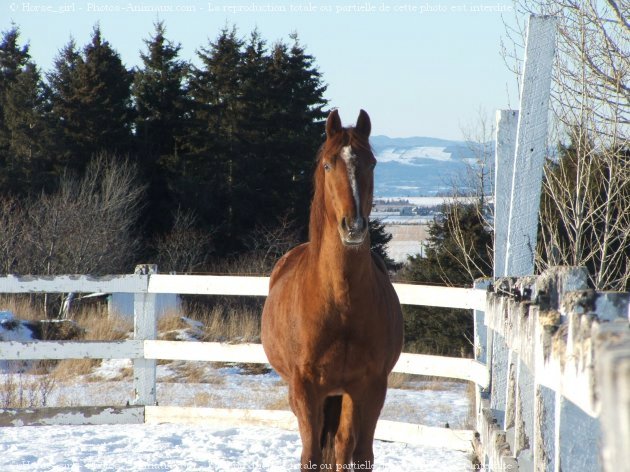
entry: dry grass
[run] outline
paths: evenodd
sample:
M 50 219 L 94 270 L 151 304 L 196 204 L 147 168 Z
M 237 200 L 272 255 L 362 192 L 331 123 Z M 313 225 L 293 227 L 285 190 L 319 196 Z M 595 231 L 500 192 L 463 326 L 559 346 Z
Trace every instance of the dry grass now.
M 132 319 L 124 318 L 118 315 L 108 315 L 106 308 L 95 310 L 86 310 L 78 313 L 74 318 L 75 322 L 85 330 L 85 334 L 82 339 L 88 341 L 118 341 L 128 339 L 129 335 L 133 330 L 133 323 Z
M 218 397 L 217 396 L 207 392 L 199 392 L 194 395 L 193 399 L 189 402 L 187 406 L 194 407 L 211 407 L 216 401 Z
M 115 315 L 108 315 L 105 307 L 79 306 L 72 314 L 72 320 L 54 321 L 49 320 L 41 321 L 43 317 L 43 304 L 36 298 L 29 296 L 8 296 L 0 299 L 0 309 L 11 310 L 19 320 L 29 321 L 38 339 L 59 340 L 103 341 L 116 341 L 128 339 L 133 330 L 133 320 Z M 168 313 L 158 320 L 159 339 L 178 340 L 183 330 L 192 337 L 202 341 L 238 343 L 247 342 L 260 342 L 260 312 L 254 303 L 245 303 L 227 299 L 218 300 L 213 308 L 198 307 L 192 310 L 187 310 L 186 317 L 200 322 L 202 326 L 198 327 L 185 320 L 180 313 Z M 84 376 L 89 380 L 96 380 L 89 376 L 100 363 L 100 359 L 71 359 L 58 361 L 44 361 L 32 364 L 38 367 L 37 373 L 46 374 L 58 381 Z M 170 363 L 176 374 L 168 381 L 178 381 L 194 383 L 223 383 L 225 379 L 209 375 L 202 365 L 208 365 L 191 362 L 174 363 L 160 360 L 160 364 Z M 241 365 L 245 374 L 263 374 L 270 371 L 266 365 L 253 364 Z M 132 374 L 130 368 L 120 374 L 120 379 L 129 378 Z
M 177 370 L 180 375 L 180 379 L 183 380 L 185 379 L 187 383 L 206 383 L 208 377 L 205 368 L 197 363 L 186 362 Z
M 260 313 L 251 308 L 235 307 L 215 308 L 209 312 L 198 314 L 195 317 L 203 322 L 205 326 L 203 341 L 216 342 L 255 343 L 260 342 Z
M 224 376 L 218 375 L 213 375 L 212 371 L 208 369 L 208 363 L 199 361 L 177 361 L 170 363 L 169 367 L 173 374 L 160 380 L 163 382 L 168 383 L 179 383 L 221 385 L 225 384 L 226 380 Z
M 388 388 L 399 389 L 403 389 L 409 387 L 408 383 L 412 380 L 413 376 L 409 374 L 402 373 L 396 372 L 391 372 L 388 378 Z
M 178 330 L 185 329 L 191 326 L 183 320 L 181 313 L 170 312 L 166 313 L 158 319 L 157 327 L 158 333 L 165 333 Z
M 260 315 L 249 310 L 241 311 L 231 310 L 226 317 L 217 311 L 213 310 L 209 315 L 205 331 L 204 341 L 239 342 L 251 343 L 260 342 Z
M 8 372 L 2 375 L 2 379 L 0 382 L 0 408 L 30 408 L 47 406 L 48 398 L 56 386 L 57 381 L 56 377 L 48 375 L 39 375 L 35 376 L 25 373 L 22 369 L 23 363 L 14 363 L 9 366 Z
M 388 388 L 415 390 L 423 390 L 438 391 L 449 390 L 453 382 L 459 382 L 458 380 L 449 378 L 401 373 L 397 372 L 392 372 L 388 378 Z
M 0 309 L 10 311 L 15 314 L 18 319 L 26 321 L 36 321 L 46 318 L 43 311 L 43 303 L 37 303 L 34 295 L 23 295 L 13 294 L 0 296 Z
M 264 405 L 264 409 L 271 410 L 290 410 L 290 406 L 289 404 L 288 397 L 285 395 L 281 397 L 274 400 L 271 400 Z
M 198 329 L 183 319 L 181 313 L 171 313 L 161 317 L 158 323 L 158 331 L 160 339 L 176 340 L 181 330 L 188 330 L 192 337 L 200 337 L 203 342 L 224 342 L 235 343 L 260 342 L 260 311 L 254 308 L 234 303 L 227 303 L 210 308 L 202 307 L 195 307 L 186 314 L 187 318 L 199 322 L 203 325 L 202 332 L 198 333 Z
M 86 341 L 118 341 L 127 339 L 133 328 L 131 320 L 115 315 L 108 315 L 105 309 L 93 310 L 83 310 L 75 315 L 75 323 L 83 329 L 83 335 L 78 339 Z M 97 359 L 69 359 L 59 361 L 52 374 L 60 379 L 67 379 L 78 376 L 90 374 L 94 368 L 100 364 L 101 360 Z M 120 378 L 126 378 L 132 374 L 123 372 Z

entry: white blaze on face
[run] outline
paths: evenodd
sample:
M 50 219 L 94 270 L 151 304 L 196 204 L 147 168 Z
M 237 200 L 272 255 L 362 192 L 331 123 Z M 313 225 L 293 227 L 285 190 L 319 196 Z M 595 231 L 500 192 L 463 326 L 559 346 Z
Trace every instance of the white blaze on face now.
M 357 218 L 361 217 L 360 203 L 360 199 L 358 185 L 356 175 L 356 162 L 357 156 L 352 152 L 352 148 L 348 145 L 343 147 L 340 154 L 346 165 L 350 186 L 352 190 L 356 206 Z

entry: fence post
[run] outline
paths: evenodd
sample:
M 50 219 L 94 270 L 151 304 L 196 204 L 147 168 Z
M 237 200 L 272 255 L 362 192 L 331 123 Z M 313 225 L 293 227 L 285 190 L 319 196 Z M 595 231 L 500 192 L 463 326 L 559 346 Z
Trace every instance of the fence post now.
M 486 365 L 487 370 L 490 369 L 489 365 L 488 352 L 490 348 L 487 329 L 484 323 L 485 311 L 477 310 L 473 310 L 474 326 L 474 359 Z M 490 387 L 482 391 L 481 386 L 475 385 L 475 421 L 478 426 L 482 412 L 482 397 L 485 397 Z M 487 289 L 490 284 L 490 279 L 476 279 L 474 285 L 474 289 Z
M 156 305 L 156 294 L 151 294 L 146 292 L 134 294 L 134 340 L 154 340 L 157 336 Z M 135 397 L 133 403 L 137 405 L 154 405 L 157 403 L 156 398 L 156 361 L 142 358 L 133 360 L 134 380 L 134 385 Z M 135 271 L 136 274 L 146 276 L 148 290 L 148 281 L 151 274 L 157 273 L 157 266 L 153 265 L 137 265 Z
M 495 278 L 507 276 L 506 268 L 507 236 L 511 195 L 511 188 L 514 165 L 518 114 L 518 110 L 496 110 L 496 117 L 495 177 L 494 222 L 494 263 L 493 274 Z
M 555 49 L 556 18 L 549 16 L 533 16 L 529 18 L 520 101 L 520 108 L 516 142 L 507 236 L 507 246 L 505 268 L 509 276 L 533 275 L 542 180 L 543 166 L 546 155 L 547 121 L 552 69 Z

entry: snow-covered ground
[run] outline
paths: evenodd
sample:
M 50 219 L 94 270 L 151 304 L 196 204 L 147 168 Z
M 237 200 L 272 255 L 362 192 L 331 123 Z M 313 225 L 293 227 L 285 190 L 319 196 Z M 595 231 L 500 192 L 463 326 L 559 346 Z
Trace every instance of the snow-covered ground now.
M 153 470 L 176 471 L 206 471 L 210 472 L 247 471 L 281 472 L 299 469 L 300 441 L 296 432 L 260 427 L 218 428 L 211 426 L 161 425 L 25 427 L 7 428 L 1 431 L 0 454 L 0 468 L 3 472 L 68 471 L 148 471 Z M 444 449 L 428 448 L 375 441 L 375 470 L 383 471 L 446 472 L 471 471 L 471 462 L 465 453 Z
M 148 424 L 142 425 L 90 426 L 45 426 L 0 428 L 0 472 L 27 471 L 137 471 L 157 470 L 178 471 L 274 471 L 297 470 L 301 446 L 297 432 L 265 427 L 229 427 L 213 425 Z M 229 408 L 288 409 L 286 384 L 272 371 L 250 366 L 178 361 L 158 364 L 157 396 L 159 405 Z M 466 429 L 469 407 L 466 384 L 448 381 L 433 381 L 412 378 L 403 382 L 400 388 L 390 388 L 381 418 L 441 427 L 447 423 L 454 429 Z M 57 381 L 47 396 L 47 406 L 125 405 L 133 394 L 129 360 L 104 360 L 90 374 Z M 471 469 L 471 460 L 466 452 L 375 441 L 376 471 L 467 471 Z M 11 376 L 20 375 L 24 388 L 37 388 L 37 375 L 11 373 L 6 364 L 0 371 L 0 391 Z M 15 325 L 11 330 L 3 330 L 0 322 L 0 337 L 16 339 Z M 12 315 L 4 314 L 5 323 L 13 323 Z M 30 338 L 21 331 L 19 337 Z

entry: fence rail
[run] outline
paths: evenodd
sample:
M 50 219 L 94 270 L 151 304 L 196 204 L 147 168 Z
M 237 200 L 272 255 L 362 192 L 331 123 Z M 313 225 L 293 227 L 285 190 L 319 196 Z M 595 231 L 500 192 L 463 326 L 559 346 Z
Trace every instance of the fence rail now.
M 0 293 L 94 293 L 98 292 L 109 293 L 142 293 L 153 294 L 164 293 L 177 294 L 255 296 L 266 297 L 268 293 L 269 277 L 199 275 L 133 274 L 96 277 L 85 275 L 34 276 L 18 276 L 12 275 L 0 277 Z M 483 310 L 485 306 L 485 293 L 481 290 L 464 288 L 394 283 L 394 287 L 402 304 Z
M 295 422 L 286 420 L 292 413 L 279 411 L 202 409 L 166 406 L 156 406 L 156 360 L 177 360 L 252 363 L 268 363 L 261 344 L 235 344 L 157 340 L 155 296 L 159 293 L 214 295 L 267 296 L 269 278 L 264 277 L 169 275 L 155 274 L 151 266 L 139 266 L 136 274 L 101 277 L 81 275 L 64 275 L 55 277 L 19 276 L 0 277 L 0 293 L 122 292 L 134 294 L 134 339 L 119 341 L 70 341 L 0 342 L 0 360 L 74 359 L 78 358 L 107 359 L 129 358 L 133 360 L 135 398 L 131 399 L 129 408 L 105 407 L 49 408 L 18 410 L 3 410 L 0 414 L 0 425 L 9 426 L 28 424 L 90 424 L 169 421 L 179 422 L 191 420 L 221 422 L 229 421 L 233 424 L 265 424 L 295 428 Z M 485 389 L 489 386 L 489 371 L 483 363 L 475 360 L 403 353 L 395 367 L 395 372 L 468 380 Z M 399 422 L 380 421 L 377 431 L 377 438 L 415 444 L 447 446 L 472 452 L 473 431 L 430 427 Z M 485 303 L 485 290 L 395 284 L 395 288 L 403 304 L 411 304 L 472 309 L 480 309 Z

